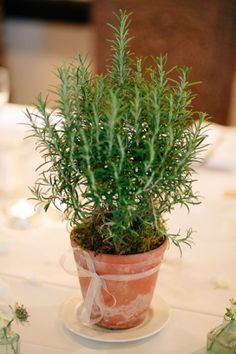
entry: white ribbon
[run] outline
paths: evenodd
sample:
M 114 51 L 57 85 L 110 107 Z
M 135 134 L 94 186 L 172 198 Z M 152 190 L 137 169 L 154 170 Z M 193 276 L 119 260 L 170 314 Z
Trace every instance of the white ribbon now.
M 79 318 L 82 323 L 88 326 L 99 322 L 103 317 L 104 302 L 102 290 L 105 290 L 112 298 L 113 302 L 112 307 L 116 305 L 116 300 L 114 296 L 108 291 L 104 277 L 105 276 L 100 276 L 96 273 L 92 259 L 86 251 L 82 251 L 81 253 L 85 260 L 88 269 L 83 268 L 80 264 L 76 263 L 77 270 L 77 274 L 81 277 L 90 277 L 91 279 L 83 303 L 80 307 L 78 313 Z M 92 312 L 94 305 L 99 311 L 94 318 L 92 316 Z
M 96 273 L 93 261 L 88 252 L 85 251 L 78 248 L 73 248 L 73 250 L 79 251 L 86 262 L 87 269 L 82 267 L 81 265 L 76 262 L 77 273 L 66 268 L 65 263 L 67 255 L 63 255 L 60 262 L 63 268 L 70 274 L 75 275 L 79 275 L 79 277 L 87 277 L 91 278 L 83 303 L 80 307 L 78 313 L 79 320 L 85 325 L 90 326 L 101 321 L 104 315 L 104 311 L 105 305 L 102 291 L 104 291 L 112 297 L 113 303 L 111 307 L 114 307 L 116 304 L 116 300 L 114 296 L 107 290 L 106 280 L 119 281 L 131 281 L 140 279 L 151 275 L 158 271 L 160 267 L 160 264 L 146 271 L 140 273 L 128 274 L 109 274 L 99 275 Z M 95 317 L 91 315 L 94 306 L 99 310 Z

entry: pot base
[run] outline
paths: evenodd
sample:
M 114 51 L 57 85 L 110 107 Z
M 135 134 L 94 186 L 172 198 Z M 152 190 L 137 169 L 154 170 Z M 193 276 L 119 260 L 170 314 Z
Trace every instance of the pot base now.
M 96 324 L 102 327 L 110 329 L 127 329 L 135 327 L 141 324 L 145 319 L 147 315 L 148 311 L 150 307 L 150 303 L 154 293 L 150 292 L 152 293 L 142 295 L 140 294 L 132 301 L 127 303 L 126 305 L 123 304 L 119 306 L 112 307 L 104 306 L 105 311 L 104 312 L 104 317 Z

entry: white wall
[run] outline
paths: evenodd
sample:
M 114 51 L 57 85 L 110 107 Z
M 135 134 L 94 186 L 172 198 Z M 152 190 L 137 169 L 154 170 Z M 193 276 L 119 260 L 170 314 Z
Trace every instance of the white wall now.
M 6 63 L 9 69 L 11 85 L 11 102 L 23 104 L 31 104 L 34 102 L 36 95 L 40 92 L 47 94 L 48 89 L 57 83 L 57 79 L 53 73 L 56 67 L 60 66 L 65 61 L 70 60 L 80 53 L 84 55 L 88 55 L 88 61 L 92 61 L 91 70 L 95 70 L 94 55 L 94 31 L 91 25 L 64 24 L 59 23 L 23 20 L 6 20 L 5 27 Z

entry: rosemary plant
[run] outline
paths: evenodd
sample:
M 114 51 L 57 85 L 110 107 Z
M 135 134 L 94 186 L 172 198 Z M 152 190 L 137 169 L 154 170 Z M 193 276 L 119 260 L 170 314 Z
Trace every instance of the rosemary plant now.
M 48 102 L 39 95 L 36 104 L 37 112 L 27 112 L 32 134 L 37 140 L 37 146 L 45 162 L 40 167 L 39 178 L 31 189 L 35 199 L 44 204 L 45 210 L 52 204 L 60 203 L 64 206 L 63 211 L 72 228 L 71 236 L 82 247 L 99 252 L 117 254 L 130 254 L 148 251 L 157 247 L 168 237 L 180 248 L 181 242 L 189 243 L 190 231 L 184 238 L 180 235 L 168 235 L 164 214 L 171 212 L 176 204 L 188 206 L 199 202 L 199 198 L 193 191 L 193 162 L 197 160 L 204 138 L 204 122 L 208 116 L 204 113 L 192 111 L 193 94 L 189 80 L 190 69 L 186 67 L 166 70 L 167 56 L 163 55 L 153 59 L 153 66 L 144 69 L 143 58 L 136 58 L 129 50 L 129 17 L 124 10 L 117 14 L 118 26 L 113 28 L 114 35 L 111 45 L 111 58 L 107 73 L 93 76 L 86 65 L 84 57 L 78 56 L 73 63 L 65 64 L 57 70 L 59 81 L 56 91 L 58 99 L 52 112 L 47 109 Z M 173 71 L 177 78 L 173 79 Z

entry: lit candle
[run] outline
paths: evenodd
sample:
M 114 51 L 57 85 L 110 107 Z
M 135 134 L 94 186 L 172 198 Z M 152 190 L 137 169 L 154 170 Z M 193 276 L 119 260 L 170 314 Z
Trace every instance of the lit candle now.
M 22 220 L 25 220 L 33 216 L 35 213 L 34 207 L 25 199 L 21 198 L 23 199 L 19 199 L 14 205 L 12 205 L 10 209 L 11 215 Z

